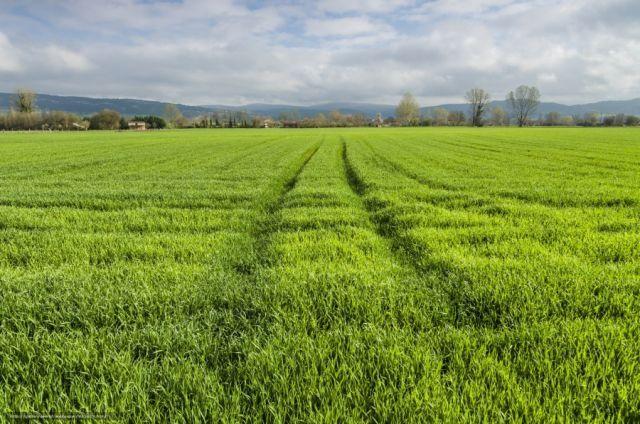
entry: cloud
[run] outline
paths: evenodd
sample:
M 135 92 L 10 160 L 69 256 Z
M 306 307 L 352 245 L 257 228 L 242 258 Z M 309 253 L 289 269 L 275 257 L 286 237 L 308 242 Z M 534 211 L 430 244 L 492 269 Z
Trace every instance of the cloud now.
M 0 72 L 16 72 L 20 70 L 21 66 L 18 53 L 5 34 L 0 31 Z
M 558 78 L 557 77 L 554 73 L 542 73 L 537 76 L 538 81 L 545 83 L 557 82 Z
M 306 35 L 317 37 L 348 36 L 355 36 L 364 34 L 368 34 L 390 30 L 390 26 L 377 22 L 375 22 L 365 17 L 346 17 L 342 18 L 309 19 L 306 23 Z
M 94 67 L 89 60 L 82 54 L 57 46 L 52 45 L 45 48 L 42 52 L 47 65 L 57 69 L 80 72 L 89 70 Z
M 577 102 L 640 96 L 640 3 L 636 0 L 611 0 L 605 3 L 592 0 L 387 0 L 321 0 L 317 1 L 199 0 L 167 1 L 106 0 L 100 3 L 85 0 L 22 2 L 6 0 L 4 12 L 0 14 L 0 91 L 10 91 L 19 86 L 28 86 L 40 92 L 75 95 L 134 97 L 198 104 L 263 102 L 304 104 L 331 101 L 395 102 L 406 90 L 412 91 L 424 105 L 461 100 L 467 88 L 482 86 L 498 99 L 520 84 L 537 84 L 545 100 Z
M 318 8 L 322 11 L 333 13 L 357 12 L 362 13 L 379 13 L 390 12 L 399 8 L 409 6 L 415 4 L 414 0 L 338 0 L 320 0 L 318 3 Z
M 496 11 L 507 6 L 518 4 L 517 0 L 435 0 L 424 3 L 418 10 L 418 12 L 425 13 L 445 15 L 468 15 L 488 12 L 489 11 Z

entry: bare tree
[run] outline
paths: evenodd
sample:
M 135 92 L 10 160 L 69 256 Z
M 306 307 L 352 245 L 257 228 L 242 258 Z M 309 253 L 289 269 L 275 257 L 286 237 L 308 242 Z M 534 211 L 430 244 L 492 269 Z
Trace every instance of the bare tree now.
M 624 126 L 626 118 L 625 114 L 621 113 L 619 113 L 615 115 L 614 121 L 614 125 L 617 126 Z
M 164 111 L 164 116 L 167 122 L 168 122 L 175 127 L 179 127 L 182 122 L 184 118 L 181 112 L 178 107 L 174 104 L 166 104 Z
M 324 113 L 319 113 L 314 119 L 317 126 L 320 127 L 327 127 L 329 122 Z
M 464 125 L 466 121 L 466 117 L 464 112 L 462 111 L 450 111 L 448 115 L 448 122 L 450 126 L 462 126 Z
M 345 126 L 345 119 L 341 112 L 338 110 L 334 110 L 330 111 L 329 116 L 330 126 L 335 127 L 340 127 Z
M 491 113 L 491 117 L 490 119 L 493 126 L 509 126 L 509 118 L 507 112 L 502 108 L 497 106 L 492 109 Z
M 586 126 L 593 127 L 598 126 L 601 122 L 601 117 L 597 113 L 593 112 L 589 113 L 585 113 L 583 119 L 583 125 Z
M 382 117 L 381 113 L 378 112 L 376 115 L 375 119 L 373 121 L 373 126 L 378 127 L 378 128 L 383 126 L 384 121 Z
M 472 126 L 475 126 L 479 127 L 483 125 L 483 118 L 489 104 L 490 96 L 485 90 L 478 88 L 473 88 L 467 92 L 465 97 L 467 101 L 470 105 L 470 112 L 471 122 Z
M 19 89 L 13 97 L 13 104 L 15 108 L 18 112 L 25 113 L 30 113 L 35 112 L 36 106 L 36 100 L 37 96 L 33 91 L 26 89 Z
M 396 118 L 398 122 L 402 125 L 418 125 L 420 118 L 420 112 L 419 105 L 415 99 L 412 94 L 407 92 L 404 95 L 397 107 L 395 111 Z
M 522 127 L 527 124 L 530 115 L 534 113 L 540 102 L 540 91 L 535 87 L 523 86 L 517 88 L 515 92 L 511 91 L 507 96 L 507 101 L 512 109 L 519 126 Z
M 562 116 L 557 112 L 553 111 L 546 114 L 545 117 L 544 121 L 544 125 L 549 126 L 556 126 L 561 125 L 562 121 Z
M 439 108 L 436 108 L 432 111 L 433 123 L 434 126 L 444 126 L 448 125 L 448 120 L 449 112 L 448 110 L 441 107 L 437 107 Z

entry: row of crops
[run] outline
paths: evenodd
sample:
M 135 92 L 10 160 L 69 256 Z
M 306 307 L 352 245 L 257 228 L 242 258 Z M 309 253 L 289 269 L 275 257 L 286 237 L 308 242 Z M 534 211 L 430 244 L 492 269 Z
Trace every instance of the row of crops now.
M 416 421 L 640 421 L 640 304 L 640 149 L 636 130 L 467 129 L 369 130 L 181 131 L 144 134 L 8 134 L 0 137 L 0 412 L 93 412 L 131 421 L 411 422 Z

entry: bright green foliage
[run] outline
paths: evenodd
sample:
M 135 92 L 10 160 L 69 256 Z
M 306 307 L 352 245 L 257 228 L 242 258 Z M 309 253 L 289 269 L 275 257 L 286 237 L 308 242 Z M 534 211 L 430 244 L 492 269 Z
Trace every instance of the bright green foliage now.
M 248 422 L 520 422 L 585 421 L 634 422 L 640 420 L 640 135 L 633 129 L 446 129 L 184 131 L 147 133 L 0 134 L 0 412 L 108 413 L 127 421 Z

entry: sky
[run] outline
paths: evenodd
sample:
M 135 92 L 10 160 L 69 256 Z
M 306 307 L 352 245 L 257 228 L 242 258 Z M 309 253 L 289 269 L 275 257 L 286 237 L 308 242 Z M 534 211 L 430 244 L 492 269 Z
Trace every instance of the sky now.
M 47 94 L 150 99 L 189 104 L 237 104 L 260 103 L 305 105 L 329 102 L 363 102 L 396 104 L 403 93 L 411 91 L 422 105 L 463 102 L 465 91 L 476 86 L 486 89 L 494 99 L 503 99 L 508 91 L 522 84 L 538 86 L 544 100 L 570 104 L 640 97 L 640 0 L 298 0 L 64 0 L 0 0 L 0 91 L 9 92 L 25 87 Z

